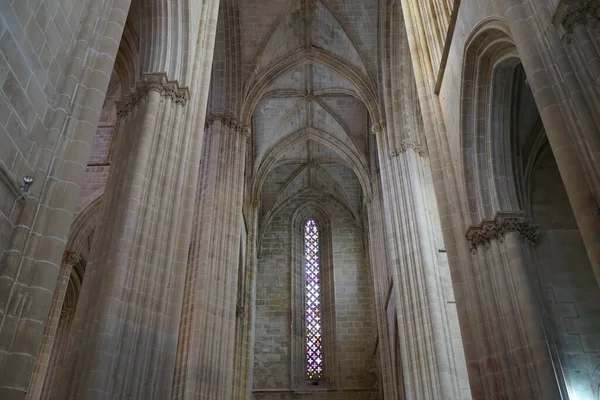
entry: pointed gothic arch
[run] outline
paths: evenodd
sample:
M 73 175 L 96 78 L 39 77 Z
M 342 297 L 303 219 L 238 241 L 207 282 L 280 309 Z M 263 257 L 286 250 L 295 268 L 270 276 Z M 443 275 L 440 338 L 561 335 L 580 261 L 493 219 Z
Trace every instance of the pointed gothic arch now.
M 567 302 L 579 305 L 577 319 L 586 320 L 595 315 L 580 304 L 579 292 L 584 286 L 588 299 L 599 299 L 600 293 L 594 281 L 591 267 L 551 148 L 537 106 L 537 99 L 530 89 L 521 59 L 506 22 L 498 18 L 490 18 L 477 26 L 466 43 L 461 92 L 461 126 L 462 174 L 466 198 L 467 221 L 471 226 L 466 236 L 471 240 L 473 258 L 479 270 L 502 271 L 490 273 L 491 288 L 505 287 L 512 291 L 516 286 L 529 291 L 534 312 L 530 316 L 537 321 L 524 328 L 528 335 L 514 335 L 517 342 L 527 346 L 536 334 L 548 345 L 538 356 L 546 361 L 548 374 L 540 370 L 529 373 L 529 380 L 542 397 L 563 396 L 597 395 L 597 382 L 592 381 L 594 367 L 584 361 L 593 350 L 579 351 L 570 347 L 571 333 L 556 304 Z M 491 301 L 485 292 L 480 297 L 491 303 L 491 310 L 512 308 L 518 317 L 513 320 L 517 325 L 524 312 L 524 302 L 511 296 L 501 296 Z M 510 254 L 504 247 L 508 232 L 517 232 L 521 239 L 517 242 L 518 253 Z M 473 241 L 472 231 L 482 232 L 487 225 L 495 230 L 482 242 Z M 499 348 L 510 349 L 511 341 L 499 336 L 495 341 Z M 504 367 L 505 376 L 516 383 L 521 379 Z M 520 390 L 517 383 L 514 387 L 507 386 L 506 393 L 518 394 Z M 504 218 L 513 221 L 518 228 L 502 226 Z M 520 262 L 524 268 L 517 274 L 510 266 Z M 589 322 L 588 333 L 599 330 L 593 323 Z M 496 354 L 506 352 L 508 358 L 509 350 L 495 350 Z M 495 335 L 489 329 L 488 336 Z M 495 259 L 496 253 L 503 256 Z
M 292 302 L 291 306 L 292 316 L 291 381 L 295 389 L 301 389 L 317 383 L 330 386 L 335 384 L 337 378 L 336 351 L 336 322 L 333 264 L 333 254 L 330 213 L 319 204 L 313 201 L 308 201 L 298 207 L 293 215 L 291 223 L 291 231 L 292 244 L 291 248 L 292 272 Z M 322 309 L 322 329 L 321 336 L 323 361 L 322 366 L 323 370 L 320 376 L 310 378 L 307 366 L 309 362 L 307 352 L 307 323 L 306 282 L 307 262 L 305 252 L 305 229 L 307 222 L 311 220 L 315 222 L 319 232 L 320 285 Z
M 501 19 L 493 18 L 482 23 L 475 29 L 467 41 L 463 66 L 463 83 L 461 93 L 462 102 L 461 125 L 462 173 L 468 201 L 467 206 L 471 224 L 477 224 L 484 219 L 491 219 L 497 211 L 521 209 L 516 201 L 516 192 L 514 174 L 512 170 L 511 141 L 513 132 L 510 128 L 511 114 L 506 112 L 510 107 L 511 94 L 514 86 L 510 81 L 515 69 L 519 64 L 518 53 L 509 33 L 507 24 Z

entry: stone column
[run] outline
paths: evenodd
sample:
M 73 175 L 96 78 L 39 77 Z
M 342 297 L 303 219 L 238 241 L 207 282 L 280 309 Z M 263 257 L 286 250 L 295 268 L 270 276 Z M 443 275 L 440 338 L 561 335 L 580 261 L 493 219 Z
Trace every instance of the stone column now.
M 519 213 L 499 213 L 494 220 L 484 221 L 479 226 L 471 227 L 466 235 L 470 244 L 476 273 L 472 278 L 478 289 L 481 319 L 474 328 L 479 339 L 473 346 L 479 347 L 479 353 L 485 357 L 478 362 L 478 373 L 482 380 L 483 397 L 488 398 L 501 394 L 503 398 L 516 399 L 562 399 L 557 379 L 557 373 L 549 348 L 549 327 L 544 324 L 540 302 L 542 294 L 532 257 L 527 257 L 537 237 L 537 230 Z
M 240 237 L 242 226 L 242 210 L 246 145 L 249 130 L 241 127 L 233 120 L 224 115 L 214 115 L 207 118 L 195 217 L 196 225 L 191 246 L 186 280 L 174 396 L 175 399 L 227 400 L 232 399 L 234 370 L 235 337 Z
M 600 49 L 596 46 L 600 41 L 600 31 L 596 27 L 600 14 L 600 4 L 595 0 L 585 0 L 574 3 L 563 0 L 559 5 L 555 17 L 555 22 L 560 24 L 564 30 L 566 48 L 573 60 L 573 64 L 574 68 L 579 67 L 583 79 L 588 78 L 596 87 L 591 89 L 595 89 L 596 98 L 600 92 Z
M 371 268 L 378 337 L 379 376 L 383 390 L 383 398 L 390 400 L 398 400 L 403 398 L 404 394 L 399 391 L 401 379 L 400 375 L 401 371 L 397 371 L 396 354 L 390 334 L 389 324 L 396 323 L 388 320 L 387 309 L 392 281 L 391 273 L 388 266 L 388 258 L 384 228 L 383 203 L 381 197 L 381 190 L 378 176 L 372 176 L 372 182 L 374 182 L 373 197 L 365 199 L 365 205 L 368 215 L 368 245 Z
M 597 1 L 560 2 L 567 4 L 564 12 L 556 16 L 568 33 L 562 38 L 547 7 L 523 0 L 505 0 L 504 5 L 508 22 L 550 143 L 581 234 L 597 280 L 600 284 L 600 121 L 597 112 L 600 96 L 597 86 L 599 71 L 597 50 L 591 42 L 598 41 L 597 33 L 593 39 L 584 27 L 588 17 L 597 19 L 598 11 Z
M 76 253 L 69 251 L 65 251 L 63 258 L 57 286 L 54 292 L 50 313 L 44 329 L 44 335 L 26 398 L 28 400 L 34 400 L 42 398 L 42 392 L 48 392 L 47 386 L 49 369 L 56 367 L 50 365 L 51 356 L 56 350 L 54 345 L 60 320 L 68 284 L 74 265 L 80 261 L 80 257 Z M 59 371 L 52 371 L 56 375 Z
M 259 203 L 257 202 L 245 207 L 247 213 L 248 235 L 246 242 L 247 253 L 244 262 L 243 271 L 239 271 L 238 294 L 236 310 L 237 321 L 236 326 L 234 373 L 234 389 L 232 399 L 248 399 L 252 397 L 252 388 L 254 344 L 256 297 L 256 276 L 258 244 L 258 223 Z
M 493 341 L 504 336 L 505 325 L 498 327 L 491 321 L 498 316 L 498 308 L 493 305 L 502 293 L 485 291 L 487 281 L 480 278 L 486 255 L 477 256 L 469 255 L 469 247 L 464 237 L 468 219 L 461 206 L 461 191 L 449 149 L 443 114 L 438 99 L 435 95 L 436 79 L 435 69 L 427 56 L 429 43 L 415 0 L 401 0 L 406 26 L 423 119 L 438 206 L 444 239 L 451 267 L 451 272 L 467 363 L 472 397 L 478 399 L 499 397 L 519 399 L 532 397 L 515 395 L 514 386 L 503 373 L 497 374 L 498 366 L 495 360 L 507 350 Z M 536 33 L 528 29 L 539 16 L 534 12 L 523 15 L 523 5 L 537 4 L 543 9 L 542 3 L 517 0 L 503 0 L 501 4 L 505 5 L 513 34 L 533 41 L 541 39 L 540 43 L 549 40 L 546 30 L 541 30 Z M 537 78 L 551 71 L 555 71 L 555 66 L 531 68 L 523 62 L 526 72 L 533 72 Z M 542 51 L 536 48 L 524 48 L 518 42 L 519 53 L 530 55 L 531 59 L 540 60 Z M 550 86 L 539 79 L 539 96 L 552 95 Z M 556 383 L 549 382 L 549 390 L 553 399 L 556 392 Z M 555 108 L 548 108 L 546 116 L 552 118 L 552 113 L 559 114 Z M 565 57 L 549 57 L 545 54 L 545 60 L 560 60 Z M 537 303 L 521 305 L 539 310 Z M 563 124 L 552 128 L 567 132 Z M 572 149 L 572 143 L 564 141 L 565 149 Z M 516 24 L 521 31 L 515 34 Z M 580 170 L 579 182 L 584 175 Z M 540 378 L 533 376 L 539 382 Z
M 72 329 L 72 337 L 62 371 L 58 399 L 89 399 L 124 398 L 165 399 L 171 397 L 188 244 L 183 226 L 193 215 L 186 207 L 186 191 L 198 165 L 196 138 L 185 128 L 189 93 L 175 82 L 170 82 L 164 74 L 146 74 L 128 101 L 120 105 L 113 162 L 103 201 L 103 215 L 95 234 L 91 254 Z
M 432 197 L 427 188 L 431 185 L 427 177 L 427 165 L 424 158 L 425 149 L 416 142 L 409 140 L 393 140 L 396 135 L 383 125 L 377 125 L 376 130 L 381 173 L 386 234 L 389 254 L 389 267 L 392 272 L 395 294 L 398 301 L 397 310 L 405 392 L 405 399 L 441 399 L 447 396 L 456 399 L 460 398 L 459 378 L 466 375 L 462 347 L 453 348 L 450 325 L 457 322 L 456 314 L 447 310 L 444 289 L 448 290 L 450 285 L 443 286 L 444 272 L 437 259 L 436 236 L 433 220 L 437 215 Z

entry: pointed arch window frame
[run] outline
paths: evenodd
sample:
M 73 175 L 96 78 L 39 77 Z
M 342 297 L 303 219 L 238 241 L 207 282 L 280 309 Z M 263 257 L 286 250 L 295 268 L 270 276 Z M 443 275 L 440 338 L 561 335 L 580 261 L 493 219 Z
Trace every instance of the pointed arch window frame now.
M 309 218 L 305 223 L 304 236 L 304 264 L 305 286 L 305 350 L 307 377 L 308 380 L 316 381 L 324 378 L 323 320 L 322 283 L 320 240 L 320 231 L 319 226 L 313 218 Z
M 335 327 L 335 298 L 331 225 L 327 213 L 315 204 L 308 204 L 299 208 L 294 215 L 292 223 L 292 294 L 291 367 L 291 381 L 294 390 L 321 390 L 325 388 L 334 388 L 338 369 L 336 362 Z M 319 254 L 322 333 L 321 337 L 323 361 L 323 372 L 321 376 L 315 379 L 310 379 L 308 375 L 306 308 L 306 285 L 305 228 L 308 220 L 314 220 L 319 232 Z

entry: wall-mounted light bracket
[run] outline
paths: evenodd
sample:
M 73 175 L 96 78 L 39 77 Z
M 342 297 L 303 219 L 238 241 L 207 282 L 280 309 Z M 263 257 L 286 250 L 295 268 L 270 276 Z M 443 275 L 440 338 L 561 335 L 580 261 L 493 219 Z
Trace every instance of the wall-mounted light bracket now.
M 25 192 L 29 192 L 28 191 L 30 187 L 33 182 L 33 177 L 29 176 L 25 176 L 24 178 L 23 176 L 23 185 L 21 185 L 21 189 Z

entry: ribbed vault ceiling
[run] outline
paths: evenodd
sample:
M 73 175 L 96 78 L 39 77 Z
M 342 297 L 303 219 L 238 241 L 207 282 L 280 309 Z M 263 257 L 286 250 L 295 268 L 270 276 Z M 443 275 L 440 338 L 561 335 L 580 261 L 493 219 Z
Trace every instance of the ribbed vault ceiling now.
M 261 191 L 261 208 L 263 216 L 273 215 L 281 205 L 298 194 L 313 190 L 323 192 L 345 206 L 356 216 L 360 208 L 362 191 L 368 171 L 371 144 L 369 140 L 369 111 L 365 105 L 364 92 L 376 93 L 377 70 L 377 53 L 378 1 L 356 0 L 239 0 L 241 65 L 243 79 L 247 89 L 266 76 L 272 77 L 260 86 L 260 98 L 253 111 L 252 124 L 255 166 Z M 295 59 L 294 63 L 285 63 L 289 59 Z

